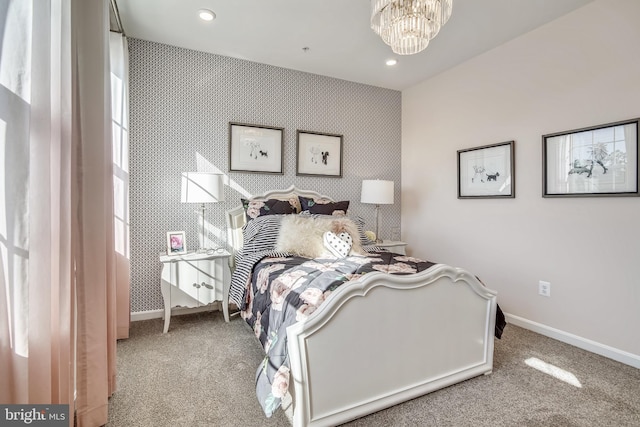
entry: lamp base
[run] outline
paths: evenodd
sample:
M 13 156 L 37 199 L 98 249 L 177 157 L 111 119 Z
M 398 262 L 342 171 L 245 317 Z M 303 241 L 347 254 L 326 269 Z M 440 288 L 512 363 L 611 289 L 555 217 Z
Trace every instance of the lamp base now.
M 376 228 L 375 232 L 376 236 L 376 241 L 375 239 L 376 244 L 379 244 L 383 242 L 381 238 L 380 240 L 379 233 L 379 211 L 380 205 L 378 204 L 375 205 L 376 211 L 375 209 Z

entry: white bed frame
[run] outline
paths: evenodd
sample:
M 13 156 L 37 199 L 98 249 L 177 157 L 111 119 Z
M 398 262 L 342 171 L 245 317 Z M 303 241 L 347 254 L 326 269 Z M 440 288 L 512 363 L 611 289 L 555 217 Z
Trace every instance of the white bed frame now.
M 413 275 L 391 275 L 383 273 L 369 273 L 362 279 L 337 288 L 316 312 L 305 321 L 290 326 L 287 330 L 291 375 L 294 426 L 331 426 L 346 422 L 479 375 L 491 373 L 493 364 L 495 318 L 496 314 L 496 292 L 486 288 L 471 274 L 459 268 L 439 264 L 427 270 Z M 244 210 L 240 207 L 228 212 L 227 221 L 231 250 L 237 250 L 242 244 L 242 226 L 245 222 Z M 311 191 L 300 190 L 292 186 L 285 190 L 271 191 L 253 198 L 275 198 L 285 200 L 298 196 L 330 198 Z

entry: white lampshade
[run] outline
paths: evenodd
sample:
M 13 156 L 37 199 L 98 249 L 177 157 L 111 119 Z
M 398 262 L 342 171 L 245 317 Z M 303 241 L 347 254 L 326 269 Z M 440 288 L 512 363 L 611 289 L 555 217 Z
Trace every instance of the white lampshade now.
M 211 173 L 182 172 L 181 199 L 181 203 L 214 203 L 224 201 L 224 188 L 223 175 Z
M 361 201 L 363 203 L 380 205 L 381 204 L 394 204 L 394 181 L 376 180 L 362 180 Z

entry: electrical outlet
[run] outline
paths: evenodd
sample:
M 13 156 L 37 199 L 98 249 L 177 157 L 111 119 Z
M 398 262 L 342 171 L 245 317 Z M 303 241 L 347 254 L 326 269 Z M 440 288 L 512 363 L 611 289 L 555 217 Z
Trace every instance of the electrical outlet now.
M 550 286 L 551 286 L 550 282 L 543 281 L 539 281 L 539 295 L 550 297 Z

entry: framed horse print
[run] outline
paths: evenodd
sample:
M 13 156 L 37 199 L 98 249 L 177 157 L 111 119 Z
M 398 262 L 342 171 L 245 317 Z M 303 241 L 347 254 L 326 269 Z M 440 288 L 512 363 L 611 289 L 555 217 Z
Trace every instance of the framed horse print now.
M 542 136 L 543 152 L 543 197 L 584 197 L 607 196 L 639 196 L 638 164 L 639 160 L 638 139 L 638 128 L 640 119 L 624 121 L 546 135 Z

